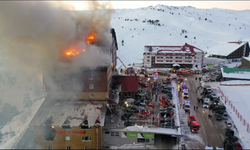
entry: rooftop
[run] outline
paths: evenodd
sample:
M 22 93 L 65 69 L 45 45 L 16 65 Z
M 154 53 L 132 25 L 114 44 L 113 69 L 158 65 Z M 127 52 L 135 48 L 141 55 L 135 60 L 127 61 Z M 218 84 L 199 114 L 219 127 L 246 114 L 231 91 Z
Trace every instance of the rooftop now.
M 202 50 L 198 48 L 193 46 L 186 43 L 185 45 L 181 46 L 144 46 L 144 52 L 149 53 L 147 52 L 160 53 L 188 53 L 203 52 Z
M 62 126 L 66 121 L 71 127 L 75 126 L 79 126 L 84 122 L 82 121 L 88 120 L 88 126 L 94 126 L 97 122 L 99 126 L 103 126 L 104 124 L 105 117 L 106 111 L 106 102 L 102 102 L 80 101 L 76 101 L 58 100 L 58 101 L 46 99 L 38 111 L 31 123 L 32 126 L 41 126 L 43 125 L 45 121 L 49 120 L 53 121 L 51 125 L 56 126 Z
M 209 55 L 213 55 L 211 54 L 215 55 L 226 56 L 228 55 L 240 47 L 247 43 L 248 42 L 226 42 L 228 43 L 222 42 L 224 43 L 221 43 L 212 47 L 208 48 L 208 50 L 207 50 Z
M 221 69 L 222 73 L 222 76 L 226 78 L 230 78 L 241 79 L 250 79 L 250 69 L 234 68 L 223 68 Z
M 249 61 L 250 61 L 250 57 L 242 57 L 245 59 Z

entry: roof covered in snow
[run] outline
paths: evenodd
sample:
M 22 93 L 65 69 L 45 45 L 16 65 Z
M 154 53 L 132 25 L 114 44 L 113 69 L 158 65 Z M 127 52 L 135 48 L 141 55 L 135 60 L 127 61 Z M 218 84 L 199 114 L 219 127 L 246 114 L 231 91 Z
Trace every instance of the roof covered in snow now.
M 250 69 L 234 68 L 223 68 L 221 69 L 222 73 L 222 75 L 224 78 L 228 78 L 243 79 L 250 79 Z
M 247 43 L 248 42 L 223 42 L 219 44 L 208 48 L 208 50 L 207 50 L 209 55 L 214 55 L 227 56 L 231 53 L 233 52 L 240 47 Z
M 188 53 L 203 52 L 202 50 L 198 48 L 193 46 L 186 43 L 185 45 L 181 46 L 144 46 L 144 52 L 148 53 L 152 52 L 153 53 Z
M 60 126 L 60 127 L 64 124 L 70 125 L 71 127 L 75 126 L 79 126 L 84 122 L 82 121 L 88 120 L 88 126 L 93 126 L 98 124 L 99 126 L 103 126 L 104 124 L 105 117 L 106 111 L 106 102 L 102 102 L 78 101 L 67 101 L 63 100 L 59 101 L 54 101 L 44 100 L 46 101 L 43 107 L 41 107 L 37 114 L 30 124 L 33 126 L 43 126 L 45 121 L 49 120 L 53 121 L 51 125 L 56 126 Z
M 212 57 L 207 57 L 209 58 L 204 58 L 204 63 L 207 64 L 216 64 L 225 63 L 229 61 L 225 59 L 221 59 Z

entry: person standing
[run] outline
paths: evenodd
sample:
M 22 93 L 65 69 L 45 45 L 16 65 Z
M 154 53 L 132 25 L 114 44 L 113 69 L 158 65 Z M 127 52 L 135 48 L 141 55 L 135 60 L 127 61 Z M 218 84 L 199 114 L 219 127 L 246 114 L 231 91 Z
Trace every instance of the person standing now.
M 194 109 L 195 111 L 195 107 L 194 105 Z
M 190 109 L 188 112 L 188 113 L 190 117 Z
M 198 111 L 198 106 L 196 106 L 196 111 Z

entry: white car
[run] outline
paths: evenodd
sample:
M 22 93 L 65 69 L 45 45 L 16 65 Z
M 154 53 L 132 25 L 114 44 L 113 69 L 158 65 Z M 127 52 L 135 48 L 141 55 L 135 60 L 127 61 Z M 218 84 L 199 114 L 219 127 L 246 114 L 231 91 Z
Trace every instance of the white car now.
M 206 98 L 203 103 L 203 108 L 209 108 L 210 104 L 210 102 L 209 98 Z
M 206 144 L 205 149 L 209 149 L 213 150 L 213 147 L 209 145 L 207 145 Z

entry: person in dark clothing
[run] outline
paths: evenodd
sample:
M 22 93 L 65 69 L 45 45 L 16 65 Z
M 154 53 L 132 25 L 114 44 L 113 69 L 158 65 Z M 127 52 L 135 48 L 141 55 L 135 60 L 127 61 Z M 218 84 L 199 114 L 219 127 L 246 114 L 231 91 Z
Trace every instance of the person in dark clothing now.
M 198 110 L 198 106 L 196 106 L 196 110 Z
M 190 109 L 188 112 L 188 113 L 190 117 Z
M 194 105 L 194 109 L 195 111 L 195 107 Z

